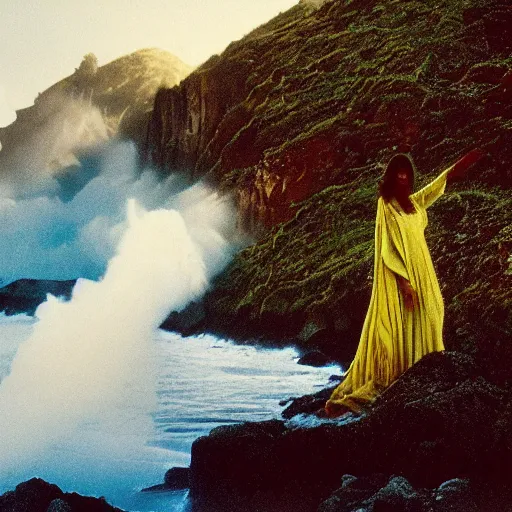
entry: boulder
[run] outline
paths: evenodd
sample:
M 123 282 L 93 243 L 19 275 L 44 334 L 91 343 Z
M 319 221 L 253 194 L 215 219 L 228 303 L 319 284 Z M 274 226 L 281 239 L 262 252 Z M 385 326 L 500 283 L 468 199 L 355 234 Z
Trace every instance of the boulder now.
M 465 479 L 455 478 L 442 483 L 435 491 L 435 512 L 477 512 L 479 508 L 474 498 L 469 480 Z
M 164 483 L 153 486 L 141 490 L 141 492 L 154 492 L 169 491 L 187 489 L 190 485 L 190 467 L 173 467 L 166 472 L 164 479 Z
M 297 362 L 298 364 L 311 366 L 315 367 L 319 367 L 326 366 L 333 363 L 332 358 L 317 350 L 313 350 L 305 353 Z
M 61 489 L 55 485 L 38 478 L 35 478 L 19 484 L 14 491 L 10 491 L 0 496 L 0 512 L 123 512 L 122 510 L 112 506 L 107 503 L 104 498 L 97 498 L 85 497 L 75 493 L 63 493 Z
M 429 508 L 427 501 L 427 494 L 417 492 L 412 486 L 407 479 L 401 476 L 394 476 L 389 481 L 386 486 L 381 489 L 372 497 L 373 505 L 373 512 L 427 512 Z
M 370 505 L 369 499 L 380 489 L 386 485 L 387 479 L 384 474 L 375 474 L 358 478 L 353 475 L 346 474 L 342 478 L 342 486 L 337 490 L 326 500 L 319 505 L 318 512 L 350 512 L 361 509 L 365 510 L 364 503 L 368 503 L 368 508 Z
M 190 467 L 173 467 L 167 471 L 164 478 L 164 482 L 166 486 L 170 489 L 182 489 L 189 488 L 190 484 L 189 480 L 190 474 Z
M 342 482 L 342 487 L 320 505 L 317 512 L 352 512 L 359 511 L 386 512 L 432 512 L 433 493 L 425 489 L 415 489 L 407 479 L 402 476 L 393 476 L 389 479 L 383 474 L 374 474 L 365 477 L 357 478 L 352 475 L 345 475 Z
M 296 398 L 292 398 L 286 402 L 292 402 L 282 411 L 282 418 L 289 419 L 298 414 L 311 414 L 323 408 L 326 402 L 329 398 L 333 390 L 337 386 L 330 386 L 319 391 L 313 394 L 304 395 L 304 396 Z

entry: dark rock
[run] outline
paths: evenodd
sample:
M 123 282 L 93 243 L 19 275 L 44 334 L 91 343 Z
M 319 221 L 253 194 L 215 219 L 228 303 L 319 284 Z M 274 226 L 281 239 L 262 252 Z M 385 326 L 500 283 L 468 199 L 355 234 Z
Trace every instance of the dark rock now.
M 472 489 L 469 480 L 456 478 L 447 481 L 440 485 L 435 492 L 435 512 L 478 512 L 479 508 L 473 495 Z
M 173 467 L 166 472 L 164 479 L 164 483 L 142 489 L 142 492 L 156 492 L 178 490 L 190 488 L 190 467 Z
M 165 484 L 170 488 L 175 489 L 182 489 L 189 488 L 190 484 L 189 480 L 190 474 L 190 467 L 173 467 L 166 472 L 164 479 Z
M 430 353 L 410 369 L 382 394 L 364 423 L 369 430 L 378 433 L 378 437 L 371 439 L 369 456 L 377 466 L 382 466 L 383 459 L 388 459 L 387 469 L 416 479 L 426 486 L 435 486 L 455 475 L 476 475 L 482 471 L 497 470 L 495 453 L 499 450 L 496 428 L 497 421 L 509 399 L 507 393 L 476 374 L 476 367 L 471 359 L 456 353 Z
M 380 489 L 385 486 L 388 480 L 384 474 L 373 474 L 368 476 L 358 478 L 353 475 L 343 475 L 341 488 L 336 491 L 325 501 L 320 504 L 317 512 L 351 512 L 354 510 L 365 509 L 365 504 L 371 508 L 370 498 Z
M 373 505 L 373 512 L 426 512 L 429 510 L 428 505 L 425 501 L 424 496 L 421 496 L 403 476 L 396 476 L 391 478 L 386 486 L 381 489 L 372 497 Z
M 192 491 L 197 500 L 222 500 L 223 495 L 237 495 L 249 500 L 257 493 L 270 493 L 277 496 L 299 492 L 311 506 L 322 501 L 338 487 L 342 474 L 370 475 L 376 472 L 386 475 L 402 475 L 393 479 L 379 479 L 373 484 L 363 478 L 348 478 L 326 506 L 333 510 L 341 503 L 373 499 L 372 503 L 382 510 L 424 511 L 432 499 L 432 494 L 422 488 L 434 488 L 456 475 L 474 479 L 485 473 L 497 483 L 507 477 L 501 468 L 512 466 L 512 456 L 507 447 L 511 419 L 508 392 L 488 382 L 479 373 L 479 368 L 472 357 L 454 352 L 440 352 L 427 355 L 401 376 L 358 421 L 347 423 L 339 422 L 313 423 L 308 427 L 287 426 L 277 421 L 221 427 L 194 443 L 192 451 Z M 331 390 L 324 390 L 320 393 L 295 400 L 284 413 L 286 417 L 322 406 Z M 420 489 L 413 491 L 409 481 Z
M 0 289 L 0 311 L 4 311 L 8 315 L 23 313 L 33 315 L 38 306 L 46 300 L 47 294 L 51 294 L 57 297 L 61 297 L 69 299 L 76 280 L 59 281 L 51 280 L 19 279 Z
M 323 408 L 326 402 L 329 398 L 333 390 L 337 386 L 330 386 L 319 391 L 313 394 L 305 395 L 298 398 L 290 398 L 291 403 L 283 410 L 282 415 L 283 418 L 288 419 L 298 414 L 311 414 Z
M 333 363 L 332 358 L 317 350 L 308 352 L 301 357 L 296 363 L 303 365 L 307 365 L 315 367 L 319 367 L 326 366 Z
M 123 512 L 119 509 L 111 506 L 102 498 L 95 498 L 85 497 L 75 493 L 63 493 L 60 488 L 41 479 L 34 478 L 16 486 L 15 490 L 7 492 L 0 497 L 0 512 Z
M 191 302 L 182 312 L 172 312 L 163 323 L 160 327 L 163 329 L 170 331 L 176 331 L 184 335 L 190 335 L 197 331 L 200 327 L 205 318 L 204 305 L 200 302 Z
M 280 455 L 276 449 L 280 439 L 287 429 L 282 421 L 272 420 L 259 423 L 246 423 L 215 428 L 208 436 L 201 437 L 194 442 L 192 448 L 191 479 L 191 494 L 197 505 L 206 504 L 210 506 L 215 504 L 225 508 L 251 502 L 259 496 L 271 495 L 276 488 L 283 490 L 289 483 L 289 477 L 284 478 L 282 469 L 288 466 L 288 461 L 279 462 Z
M 50 484 L 40 479 L 34 478 L 16 486 L 15 490 L 6 493 L 0 497 L 0 512 L 46 512 L 51 502 L 56 499 L 61 498 L 63 494 L 61 490 L 56 485 Z
M 364 477 L 358 478 L 352 475 L 344 475 L 342 487 L 320 505 L 317 512 L 352 512 L 358 510 L 370 510 L 374 512 L 428 512 L 432 510 L 433 497 L 430 491 L 423 489 L 415 490 L 407 479 L 401 476 L 393 476 L 389 479 L 383 474 L 375 474 Z

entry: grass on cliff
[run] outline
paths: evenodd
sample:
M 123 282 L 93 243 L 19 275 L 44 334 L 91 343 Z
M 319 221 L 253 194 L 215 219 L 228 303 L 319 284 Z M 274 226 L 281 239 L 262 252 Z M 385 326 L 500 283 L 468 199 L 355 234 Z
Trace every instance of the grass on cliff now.
M 267 311 L 283 315 L 304 311 L 314 314 L 336 306 L 345 296 L 360 291 L 368 293 L 368 273 L 372 266 L 373 256 L 374 211 L 376 203 L 375 186 L 369 186 L 351 190 L 349 186 L 331 186 L 297 206 L 293 219 L 270 232 L 257 244 L 240 253 L 228 272 L 217 284 L 217 289 L 225 288 L 224 307 L 233 312 L 249 306 L 254 315 L 261 316 Z M 236 290 L 236 294 L 231 294 L 229 290 Z
M 334 0 L 311 12 L 296 6 L 232 45 L 212 64 L 228 72 L 230 62 L 249 62 L 245 84 L 223 121 L 223 133 L 216 133 L 208 157 L 220 184 L 242 196 L 252 226 L 256 216 L 268 224 L 287 218 L 253 246 L 242 252 L 221 279 L 208 304 L 216 316 L 231 319 L 240 312 L 266 329 L 265 319 L 276 315 L 291 323 L 297 313 L 342 324 L 350 317 L 356 318 L 352 335 L 357 338 L 370 294 L 376 195 L 377 163 L 385 163 L 396 150 L 410 152 L 422 173 L 418 180 L 420 186 L 472 147 L 481 147 L 491 156 L 431 209 L 428 239 L 443 289 L 447 310 L 446 323 L 450 340 L 469 340 L 478 329 L 481 317 L 474 311 L 482 311 L 497 336 L 510 334 L 511 279 L 509 258 L 512 253 L 510 230 L 512 167 L 512 98 L 505 78 L 512 69 L 512 62 L 506 40 L 489 24 L 505 5 L 506 0 L 435 0 L 399 2 L 355 0 Z M 236 122 L 237 105 L 245 114 L 243 121 Z M 272 216 L 280 208 L 286 215 Z M 299 196 L 299 205 L 288 205 Z M 302 193 L 306 182 L 310 188 Z

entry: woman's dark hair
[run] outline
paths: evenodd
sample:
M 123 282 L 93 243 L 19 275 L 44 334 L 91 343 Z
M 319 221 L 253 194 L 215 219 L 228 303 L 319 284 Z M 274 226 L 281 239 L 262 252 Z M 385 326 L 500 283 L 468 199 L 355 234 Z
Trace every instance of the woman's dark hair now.
M 387 202 L 394 198 L 397 200 L 403 210 L 407 213 L 411 213 L 415 212 L 415 208 L 408 195 L 401 194 L 397 194 L 397 181 L 396 177 L 399 170 L 404 168 L 407 172 L 410 188 L 409 194 L 412 194 L 414 187 L 414 180 L 415 170 L 414 165 L 411 159 L 407 154 L 400 153 L 393 156 L 390 160 L 387 166 L 384 174 L 379 184 L 379 195 Z

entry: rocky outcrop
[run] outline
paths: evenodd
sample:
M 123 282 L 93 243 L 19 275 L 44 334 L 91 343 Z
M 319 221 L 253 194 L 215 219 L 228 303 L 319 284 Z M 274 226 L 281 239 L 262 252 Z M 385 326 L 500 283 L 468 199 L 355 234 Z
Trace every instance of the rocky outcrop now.
M 483 376 L 481 367 L 468 355 L 446 352 L 427 355 L 389 387 L 363 417 L 326 420 L 302 413 L 285 422 L 276 420 L 215 428 L 208 436 L 200 438 L 192 445 L 191 490 L 194 501 L 199 510 L 205 505 L 232 510 L 290 510 L 331 512 L 356 511 L 358 507 L 368 511 L 491 510 L 487 505 L 512 495 L 508 474 L 512 461 L 512 452 L 509 440 L 512 426 L 510 390 L 492 384 Z
M 156 485 L 144 489 L 140 492 L 158 492 L 188 489 L 190 486 L 190 469 L 187 467 L 173 467 L 167 471 L 164 477 L 164 483 Z
M 476 492 L 468 480 L 456 478 L 445 482 L 436 489 L 414 488 L 408 480 L 401 476 L 393 476 L 389 478 L 382 474 L 375 474 L 367 477 L 357 478 L 352 475 L 343 475 L 341 487 L 330 497 L 319 506 L 318 512 L 352 512 L 356 511 L 373 512 L 474 512 L 492 509 L 479 507 Z M 505 505 L 506 501 L 502 501 L 501 505 Z M 492 507 L 497 504 L 487 504 Z
M 38 305 L 45 301 L 48 294 L 66 299 L 69 299 L 76 280 L 60 281 L 26 279 L 22 279 L 13 282 L 6 286 L 0 288 L 0 311 L 4 312 L 8 315 L 23 313 L 33 315 Z
M 215 156 L 208 157 L 205 152 L 209 145 L 209 153 L 215 154 L 212 140 L 221 127 L 221 123 L 230 109 L 244 99 L 248 92 L 245 81 L 251 67 L 251 61 L 223 60 L 213 57 L 178 87 L 171 89 L 161 89 L 155 99 L 154 107 L 148 127 L 146 157 L 150 164 L 162 169 L 188 171 L 192 178 L 210 168 L 215 162 Z M 223 123 L 222 127 L 227 127 L 233 136 L 236 132 L 236 125 Z M 242 122 L 238 123 L 240 128 L 248 121 L 247 116 L 242 116 Z
M 60 488 L 43 480 L 37 478 L 33 478 L 16 486 L 15 490 L 7 492 L 0 496 L 0 512 L 122 512 L 122 510 L 112 506 L 107 503 L 104 498 L 96 498 L 84 497 L 75 493 L 63 493 Z

